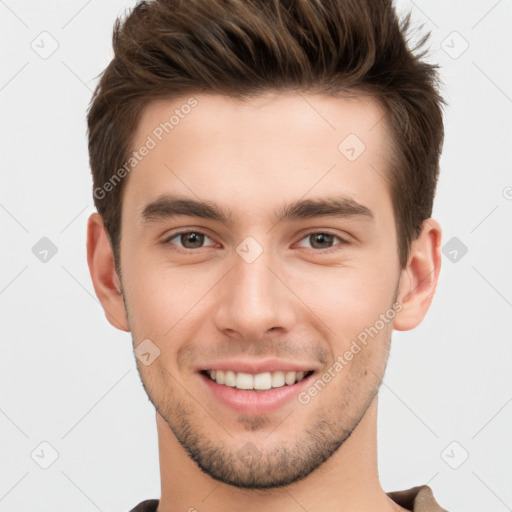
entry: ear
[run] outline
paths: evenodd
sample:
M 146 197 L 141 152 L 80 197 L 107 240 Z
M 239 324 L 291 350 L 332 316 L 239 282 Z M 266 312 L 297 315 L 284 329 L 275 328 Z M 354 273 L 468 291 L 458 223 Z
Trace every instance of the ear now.
M 425 316 L 431 304 L 437 285 L 441 263 L 441 228 L 438 222 L 431 218 L 425 220 L 422 225 L 422 229 L 417 239 L 412 242 L 411 249 L 407 265 L 402 271 L 400 279 L 397 301 L 402 307 L 394 317 L 393 328 L 397 330 L 409 330 L 418 326 Z
M 96 294 L 101 303 L 108 322 L 118 329 L 128 332 L 130 331 L 129 325 L 121 291 L 121 283 L 117 274 L 115 267 L 114 259 L 108 236 L 101 216 L 97 213 L 92 213 L 88 219 L 87 234 L 87 259 L 90 273 Z

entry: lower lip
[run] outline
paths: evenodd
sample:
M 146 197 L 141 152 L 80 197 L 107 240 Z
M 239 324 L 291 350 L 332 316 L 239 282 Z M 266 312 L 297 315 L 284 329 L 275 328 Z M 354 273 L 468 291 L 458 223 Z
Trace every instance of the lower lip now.
M 316 374 L 313 373 L 299 382 L 292 385 L 286 385 L 279 388 L 273 388 L 263 391 L 258 391 L 242 390 L 217 383 L 202 373 L 198 373 L 200 377 L 212 394 L 222 403 L 239 413 L 254 414 L 261 414 L 273 412 L 281 407 L 286 403 L 290 401 L 307 386 L 309 385 L 310 379 Z

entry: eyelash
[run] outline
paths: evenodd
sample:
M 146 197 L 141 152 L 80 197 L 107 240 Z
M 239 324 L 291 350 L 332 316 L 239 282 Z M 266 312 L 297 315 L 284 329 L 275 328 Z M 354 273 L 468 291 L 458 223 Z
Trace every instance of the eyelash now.
M 301 241 L 315 234 L 319 234 L 330 235 L 336 238 L 342 242 L 331 248 L 325 249 L 316 249 L 312 248 L 312 250 L 321 254 L 327 254 L 335 252 L 342 248 L 338 246 L 343 246 L 349 243 L 338 235 L 329 231 L 311 231 L 303 236 L 300 240 Z M 162 243 L 165 245 L 175 245 L 170 241 L 172 240 L 180 235 L 194 233 L 199 235 L 203 235 L 208 238 L 210 238 L 207 234 L 201 231 L 197 230 L 191 230 L 187 231 L 183 231 L 175 233 L 166 239 Z M 181 251 L 189 252 L 198 250 L 202 248 L 192 249 L 188 249 L 177 246 L 177 250 Z

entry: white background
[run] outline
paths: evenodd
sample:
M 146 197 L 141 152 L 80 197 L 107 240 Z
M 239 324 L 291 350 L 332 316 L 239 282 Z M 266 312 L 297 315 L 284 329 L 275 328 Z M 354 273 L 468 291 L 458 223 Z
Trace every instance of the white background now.
M 134 3 L 126 0 L 21 1 L 1 0 L 0 5 L 0 102 L 1 106 L 0 161 L 0 216 L 2 239 L 0 286 L 1 353 L 0 364 L 0 511 L 128 511 L 140 501 L 161 496 L 154 411 L 138 378 L 129 333 L 121 333 L 109 325 L 94 294 L 86 262 L 86 219 L 93 210 L 92 182 L 88 165 L 85 113 L 98 77 L 110 60 L 113 20 Z M 434 215 L 443 225 L 443 245 L 456 236 L 469 250 L 454 263 L 445 254 L 437 294 L 425 321 L 414 332 L 396 332 L 387 372 L 381 389 L 379 409 L 379 467 L 383 488 L 388 491 L 429 483 L 441 505 L 451 511 L 512 511 L 512 373 L 512 228 L 512 0 L 450 1 L 402 0 L 397 5 L 400 12 L 412 10 L 416 25 L 432 31 L 430 60 L 440 63 L 448 107 L 445 112 L 446 136 Z M 46 441 L 58 452 L 58 459 L 47 469 L 42 469 L 30 455 Z M 46 264 L 37 259 L 31 249 L 44 236 L 56 245 L 58 251 Z M 55 52 L 44 60 L 31 48 L 45 37 L 45 49 L 52 47 L 45 30 L 59 44 Z M 52 452 L 43 444 L 46 458 Z

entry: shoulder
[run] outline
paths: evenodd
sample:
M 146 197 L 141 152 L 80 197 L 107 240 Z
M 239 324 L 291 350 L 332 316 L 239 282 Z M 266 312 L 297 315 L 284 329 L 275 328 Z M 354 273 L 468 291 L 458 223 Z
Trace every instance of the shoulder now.
M 157 508 L 159 503 L 159 499 L 149 499 L 139 503 L 139 504 L 129 511 L 130 512 L 157 512 Z
M 406 490 L 389 492 L 387 494 L 394 502 L 407 509 L 413 512 L 449 512 L 440 506 L 435 499 L 432 489 L 426 485 L 421 485 Z

